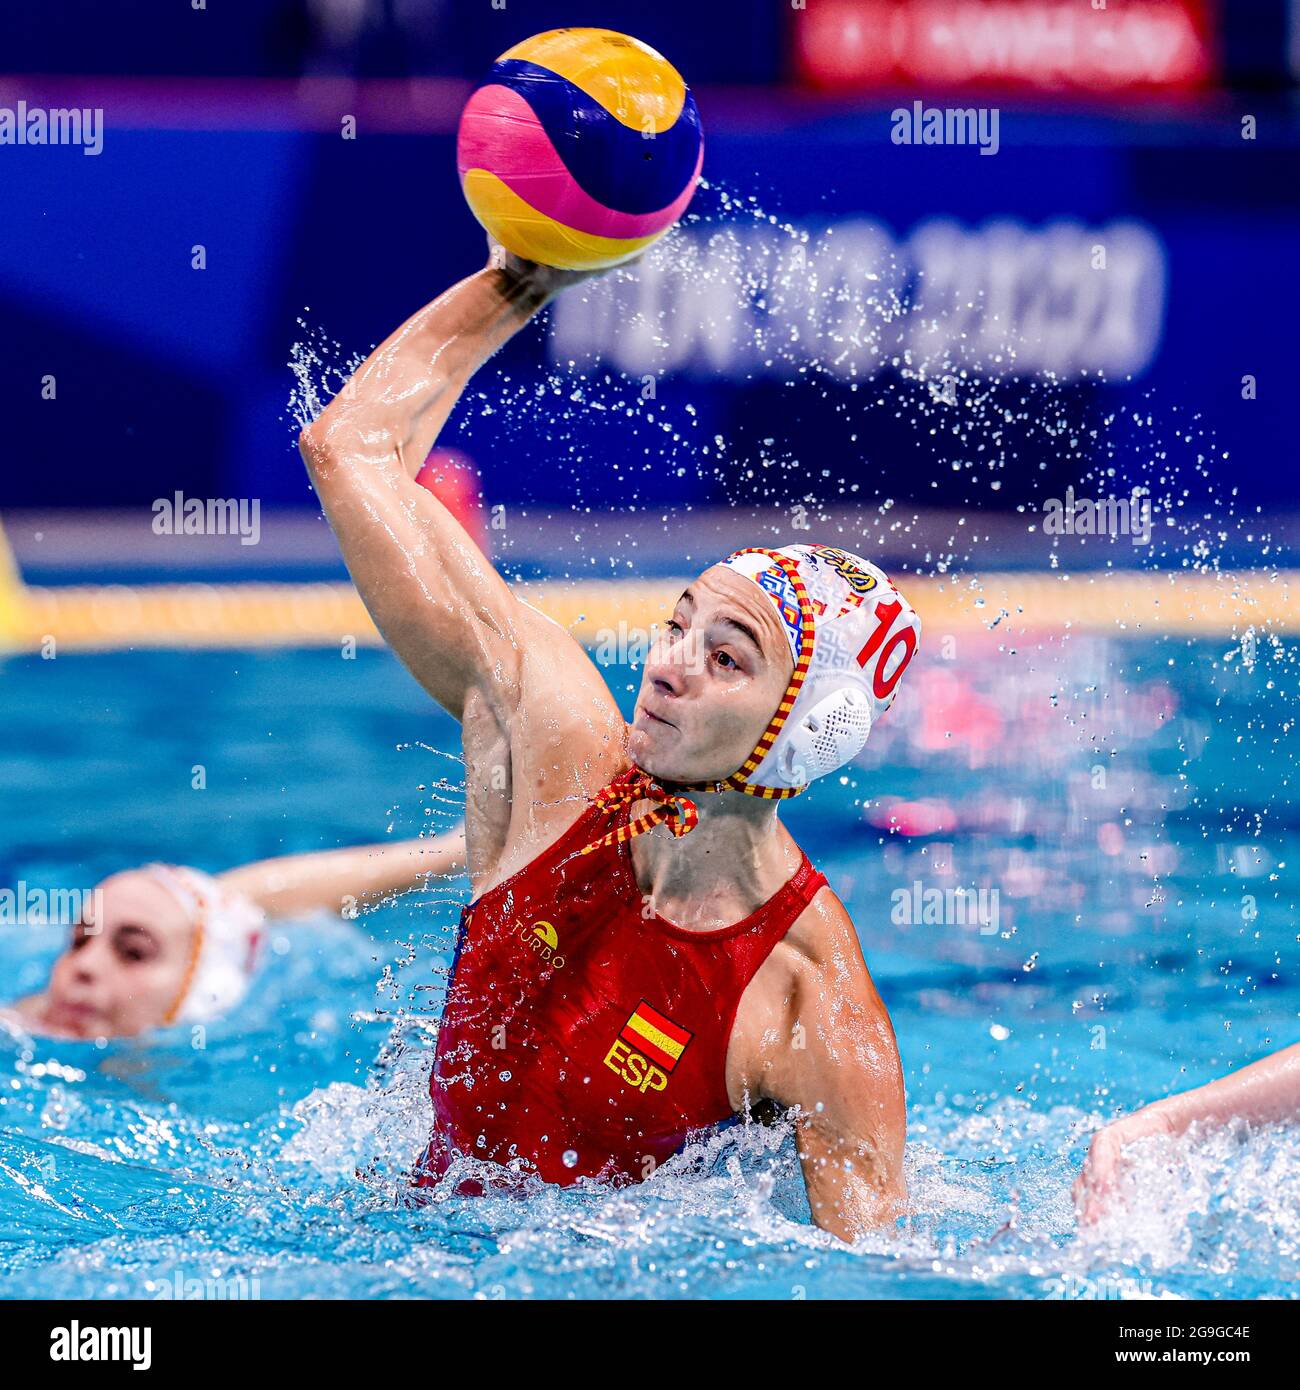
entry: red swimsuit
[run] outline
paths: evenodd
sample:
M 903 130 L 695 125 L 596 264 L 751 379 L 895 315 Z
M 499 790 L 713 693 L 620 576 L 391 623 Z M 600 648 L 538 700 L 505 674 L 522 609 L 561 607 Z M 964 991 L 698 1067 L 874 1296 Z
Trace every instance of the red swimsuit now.
M 591 805 L 567 832 L 523 869 L 464 909 L 430 1085 L 435 1126 L 415 1181 L 434 1184 L 459 1153 L 538 1173 L 546 1180 L 566 1185 L 582 1177 L 639 1181 L 681 1148 L 690 1133 L 716 1124 L 733 1114 L 724 1079 L 727 1048 L 741 994 L 775 945 L 826 881 L 804 855 L 797 873 L 765 904 L 738 924 L 708 933 L 679 929 L 645 905 L 626 842 L 582 856 L 576 851 L 629 817 L 630 807 L 608 812 Z

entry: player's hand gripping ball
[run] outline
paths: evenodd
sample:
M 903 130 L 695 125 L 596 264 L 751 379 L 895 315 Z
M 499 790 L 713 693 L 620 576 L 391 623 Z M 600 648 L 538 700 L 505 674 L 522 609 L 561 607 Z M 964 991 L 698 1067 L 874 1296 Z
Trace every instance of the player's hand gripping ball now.
M 703 156 L 702 132 L 696 103 L 678 72 L 657 52 L 631 37 L 601 29 L 557 29 L 526 40 L 504 53 L 466 104 L 459 127 L 458 164 L 463 190 L 471 210 L 493 239 L 522 259 L 561 269 L 597 271 L 633 258 L 665 233 L 682 216 L 698 182 Z

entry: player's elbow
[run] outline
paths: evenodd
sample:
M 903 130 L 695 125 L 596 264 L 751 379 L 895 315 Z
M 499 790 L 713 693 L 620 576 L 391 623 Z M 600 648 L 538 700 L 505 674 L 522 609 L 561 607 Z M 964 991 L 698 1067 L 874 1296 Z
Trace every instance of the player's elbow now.
M 328 409 L 299 431 L 298 447 L 311 479 L 318 489 L 332 479 L 346 485 L 349 479 L 366 478 L 368 485 L 382 479 L 389 483 L 403 476 L 400 439 L 391 429 L 368 425 L 350 416 L 334 416 Z
M 308 424 L 300 431 L 298 439 L 299 450 L 310 477 L 318 492 L 332 484 L 331 491 L 337 491 L 339 486 L 347 487 L 347 479 L 355 476 L 353 465 L 362 457 L 360 440 L 347 434 L 337 421 L 332 422 L 321 416 Z
M 298 446 L 300 454 L 309 472 L 313 477 L 328 469 L 333 451 L 327 430 L 321 416 L 305 424 L 298 434 Z

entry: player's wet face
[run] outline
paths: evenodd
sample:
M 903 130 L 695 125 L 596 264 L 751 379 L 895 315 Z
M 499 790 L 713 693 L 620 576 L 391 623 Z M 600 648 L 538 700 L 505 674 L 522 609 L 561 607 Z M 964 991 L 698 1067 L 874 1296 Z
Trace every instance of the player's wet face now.
M 736 771 L 750 755 L 787 689 L 793 668 L 790 646 L 774 606 L 750 580 L 724 566 L 712 566 L 684 591 L 648 655 L 632 724 L 630 754 L 638 764 L 656 776 L 675 781 L 719 780 Z

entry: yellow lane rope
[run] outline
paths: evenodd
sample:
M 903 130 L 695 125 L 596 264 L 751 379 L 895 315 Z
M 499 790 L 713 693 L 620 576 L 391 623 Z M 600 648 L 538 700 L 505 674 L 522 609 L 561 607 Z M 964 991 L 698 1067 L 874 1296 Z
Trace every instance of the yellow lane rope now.
M 2 527 L 0 525 L 0 649 L 17 644 L 21 638 L 25 617 L 22 584 Z
M 21 588 L 0 538 L 0 643 L 21 650 L 36 650 L 53 639 L 59 650 L 191 647 L 308 646 L 377 645 L 379 638 L 355 590 L 348 583 L 253 583 Z M 939 578 L 895 576 L 923 618 L 925 646 L 946 634 L 988 632 L 1001 639 L 1016 632 L 1071 631 L 1123 636 L 1138 633 L 1229 634 L 1247 629 L 1300 630 L 1300 571 L 1251 570 L 1228 574 L 1183 572 L 1054 574 L 1006 572 Z M 694 575 L 621 581 L 542 581 L 515 585 L 515 591 L 587 644 L 637 642 L 653 624 L 664 622 L 673 601 Z

